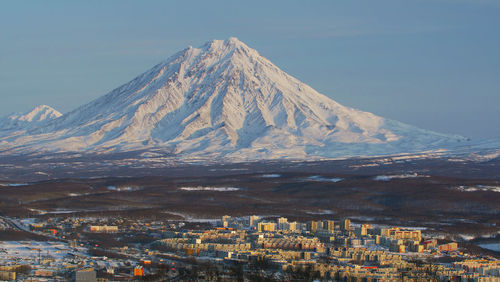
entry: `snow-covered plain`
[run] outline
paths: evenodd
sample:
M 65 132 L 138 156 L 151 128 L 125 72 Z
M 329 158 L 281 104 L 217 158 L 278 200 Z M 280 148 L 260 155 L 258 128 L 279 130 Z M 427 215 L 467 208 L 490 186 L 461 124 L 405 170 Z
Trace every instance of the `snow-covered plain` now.
M 464 192 L 468 192 L 485 191 L 499 192 L 500 194 L 500 186 L 494 186 L 480 185 L 477 185 L 473 186 L 459 186 L 454 189 Z
M 107 189 L 111 191 L 120 191 L 118 192 L 126 191 L 130 192 L 131 191 L 137 191 L 143 189 L 139 187 L 131 187 L 127 186 L 123 187 L 119 187 L 112 185 L 108 186 L 107 185 Z
M 279 174 L 264 174 L 260 176 L 263 178 L 278 178 L 282 176 Z
M 225 192 L 229 192 L 236 191 L 240 190 L 240 188 L 232 187 L 209 187 L 201 186 L 197 186 L 195 187 L 181 187 L 180 190 L 189 191 L 206 191 Z
M 61 259 L 71 253 L 73 254 L 78 253 L 71 249 L 66 243 L 56 242 L 21 241 L 2 241 L 0 244 L 0 262 L 7 264 L 12 262 L 25 263 L 35 262 L 38 261 L 39 257 L 52 257 L 57 259 Z
M 42 106 L 29 113 L 4 118 L 0 124 L 0 150 L 8 154 L 51 152 L 100 152 L 104 153 L 161 148 L 173 155 L 182 156 L 185 160 L 216 159 L 231 161 L 269 159 L 309 159 L 334 158 L 348 156 L 371 156 L 444 149 L 450 148 L 467 143 L 464 137 L 440 134 L 377 116 L 371 113 L 344 106 L 338 103 L 284 72 L 256 51 L 234 37 L 226 40 L 213 40 L 198 48 L 189 47 L 175 54 L 134 79 L 103 96 L 64 115 L 47 106 Z
M 379 181 L 389 181 L 393 179 L 402 179 L 411 178 L 426 177 L 430 177 L 426 175 L 420 175 L 416 173 L 411 173 L 413 174 L 409 174 L 391 175 L 381 175 L 374 177 L 374 180 Z
M 343 178 L 331 178 L 315 175 L 317 176 L 310 176 L 305 178 L 304 180 L 308 181 L 323 182 L 332 182 L 334 183 L 339 182 L 343 180 Z
M 17 187 L 26 186 L 29 184 L 25 183 L 0 183 L 0 186 L 7 187 Z

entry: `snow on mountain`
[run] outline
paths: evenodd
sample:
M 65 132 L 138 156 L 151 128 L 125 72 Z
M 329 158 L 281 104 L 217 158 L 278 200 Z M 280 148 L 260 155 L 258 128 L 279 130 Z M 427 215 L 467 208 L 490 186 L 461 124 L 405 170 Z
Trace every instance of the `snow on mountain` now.
M 17 131 L 23 131 L 29 128 L 37 126 L 41 126 L 49 121 L 62 116 L 62 114 L 51 107 L 46 105 L 40 105 L 27 112 L 21 113 L 16 113 L 5 116 L 0 118 L 0 132 Z
M 496 139 L 492 139 L 482 140 L 478 142 L 475 142 L 471 148 L 467 148 L 466 153 L 467 155 L 465 159 L 474 161 L 479 162 L 485 162 L 490 161 L 495 159 L 500 160 L 500 139 L 498 138 Z
M 157 148 L 185 157 L 223 157 L 230 160 L 288 158 L 329 157 L 388 154 L 429 150 L 453 147 L 465 141 L 463 137 L 446 135 L 424 130 L 366 112 L 341 105 L 284 72 L 257 52 L 235 38 L 224 40 L 215 40 L 208 42 L 199 48 L 190 47 L 181 51 L 132 80 L 101 97 L 39 127 L 27 129 L 25 134 L 18 136 L 8 136 L 0 139 L 0 149 L 11 152 L 27 152 L 35 150 L 44 150 L 54 152 L 77 151 L 116 151 Z

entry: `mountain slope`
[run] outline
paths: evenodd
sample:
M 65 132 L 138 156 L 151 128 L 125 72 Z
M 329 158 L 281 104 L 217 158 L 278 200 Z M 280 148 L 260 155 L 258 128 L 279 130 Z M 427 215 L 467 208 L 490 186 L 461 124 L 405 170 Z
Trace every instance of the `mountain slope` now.
M 258 53 L 234 37 L 224 41 L 216 40 L 209 42 L 198 48 L 190 47 L 176 54 L 129 82 L 101 97 L 40 127 L 28 128 L 23 136 L 9 136 L 2 138 L 0 148 L 12 152 L 28 152 L 34 150 L 45 150 L 54 152 L 75 151 L 116 151 L 157 148 L 186 157 L 221 157 L 239 159 L 328 157 L 401 153 L 452 147 L 465 140 L 461 137 L 444 135 L 424 130 L 341 105 L 284 72 Z

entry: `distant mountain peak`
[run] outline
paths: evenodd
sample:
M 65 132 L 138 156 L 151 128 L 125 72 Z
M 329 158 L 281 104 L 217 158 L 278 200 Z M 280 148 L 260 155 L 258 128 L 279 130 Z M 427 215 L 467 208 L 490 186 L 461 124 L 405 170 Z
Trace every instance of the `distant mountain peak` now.
M 21 136 L 7 136 L 0 139 L 0 149 L 15 145 L 18 150 L 32 150 L 39 148 L 51 151 L 116 151 L 158 148 L 179 156 L 236 159 L 256 159 L 330 157 L 362 155 L 376 155 L 446 148 L 463 139 L 459 137 L 444 135 L 424 130 L 380 117 L 370 113 L 343 106 L 286 73 L 237 38 L 233 37 L 224 40 L 212 40 L 197 48 L 189 47 L 107 94 L 79 108 L 30 131 Z
M 57 118 L 63 115 L 51 107 L 46 105 L 39 105 L 26 112 L 16 113 L 11 114 L 0 118 L 0 131 L 4 131 L 25 130 L 37 126 L 39 126 L 49 121 Z
M 42 121 L 50 119 L 58 118 L 58 117 L 62 116 L 62 114 L 53 108 L 49 106 L 45 105 L 40 105 L 35 107 L 30 111 L 26 113 L 22 114 L 21 113 L 18 117 L 19 120 L 27 121 L 31 122 L 32 121 Z

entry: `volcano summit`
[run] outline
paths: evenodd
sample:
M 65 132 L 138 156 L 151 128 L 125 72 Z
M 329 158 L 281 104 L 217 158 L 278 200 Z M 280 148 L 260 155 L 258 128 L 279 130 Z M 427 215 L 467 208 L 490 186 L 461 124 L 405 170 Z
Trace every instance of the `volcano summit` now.
M 20 154 L 34 152 L 89 152 L 98 153 L 140 150 L 160 150 L 181 157 L 189 157 L 232 160 L 327 158 L 405 153 L 452 148 L 465 142 L 465 138 L 436 133 L 377 116 L 371 113 L 343 106 L 284 72 L 256 51 L 235 38 L 224 40 L 213 40 L 198 48 L 189 47 L 177 53 L 136 78 L 101 97 L 68 113 L 50 119 L 35 125 L 23 124 L 14 129 L 0 130 L 0 150 L 5 154 Z

